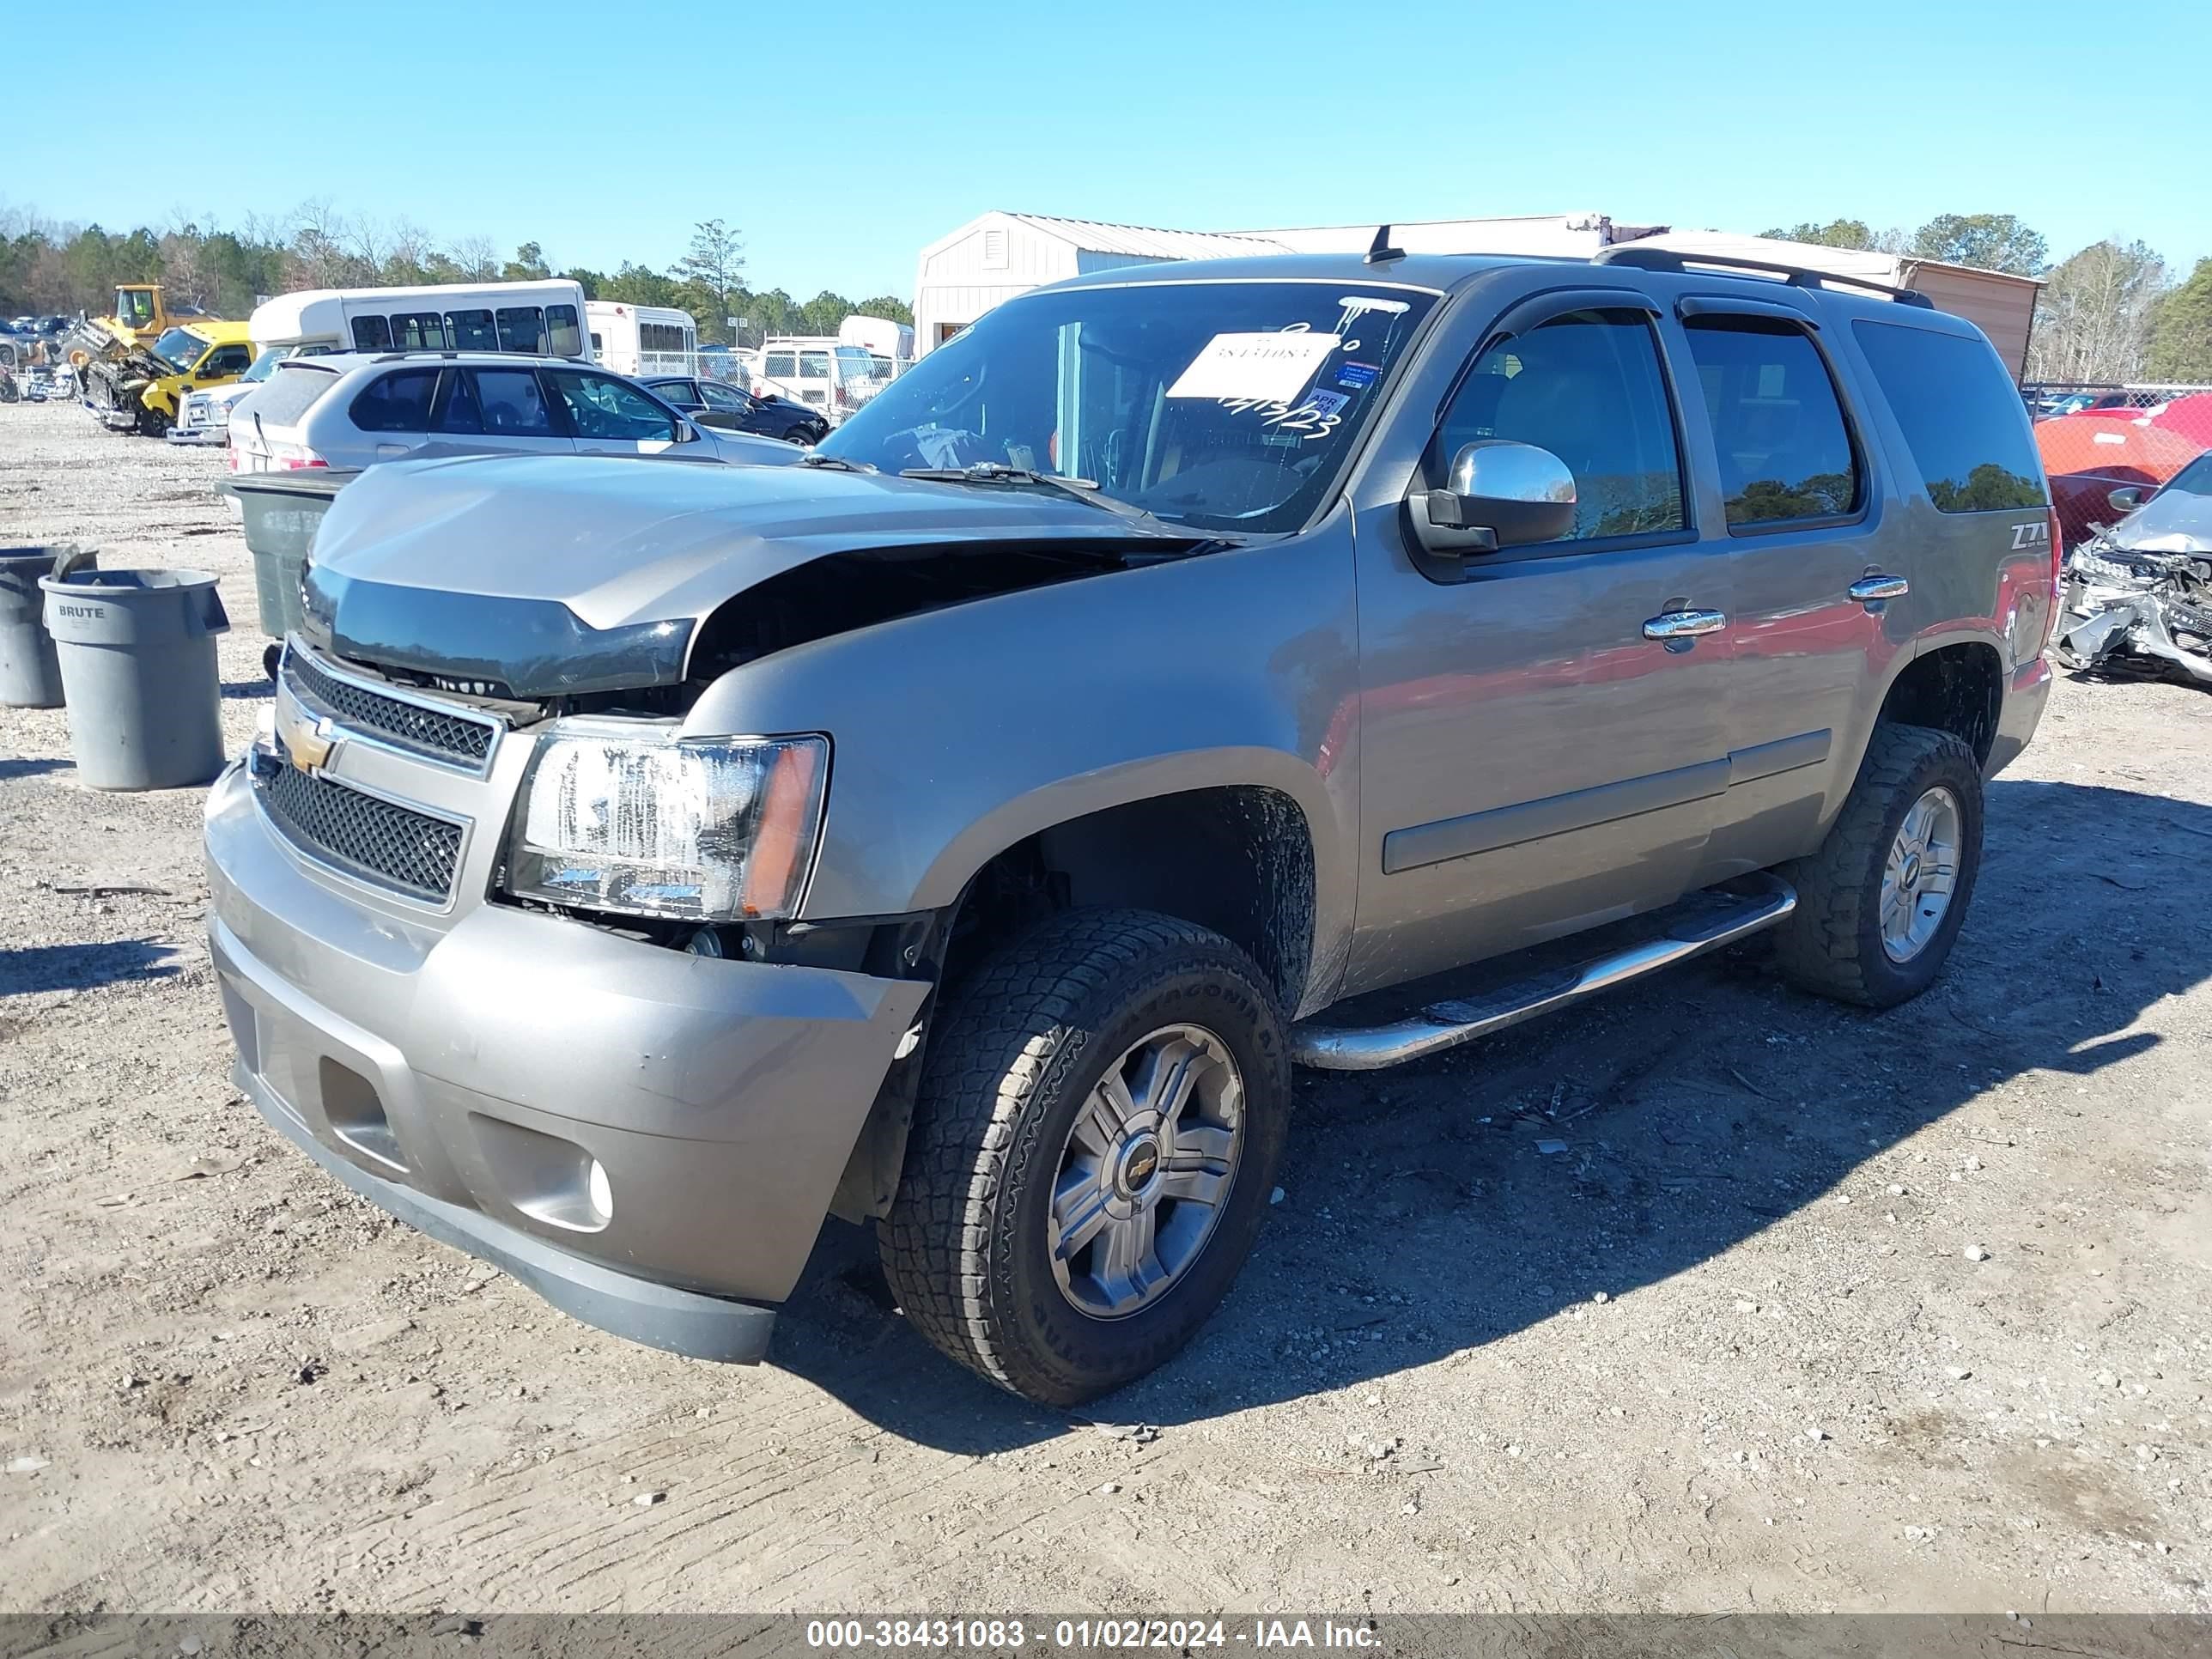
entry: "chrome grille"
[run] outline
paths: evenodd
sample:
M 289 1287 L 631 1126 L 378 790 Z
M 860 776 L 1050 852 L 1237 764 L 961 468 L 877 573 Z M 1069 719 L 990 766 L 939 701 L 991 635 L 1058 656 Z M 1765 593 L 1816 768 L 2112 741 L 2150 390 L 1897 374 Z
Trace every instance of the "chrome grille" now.
M 441 902 L 451 897 L 462 842 L 462 827 L 299 770 L 288 763 L 278 763 L 259 774 L 257 780 L 264 806 L 280 829 L 308 853 L 348 872 L 421 898 Z
M 354 681 L 335 678 L 296 648 L 288 653 L 283 670 L 295 693 L 354 730 L 422 755 L 477 769 L 486 762 L 499 728 L 485 719 L 437 708 L 379 692 Z

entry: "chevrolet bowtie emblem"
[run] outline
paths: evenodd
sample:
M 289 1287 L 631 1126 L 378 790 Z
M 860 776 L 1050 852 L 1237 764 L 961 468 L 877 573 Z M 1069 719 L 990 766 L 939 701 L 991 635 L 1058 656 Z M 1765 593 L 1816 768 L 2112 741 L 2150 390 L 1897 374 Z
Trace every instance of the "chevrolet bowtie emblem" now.
M 337 744 L 328 720 L 315 718 L 301 707 L 288 689 L 280 687 L 275 703 L 276 736 L 296 769 L 310 773 L 327 763 Z

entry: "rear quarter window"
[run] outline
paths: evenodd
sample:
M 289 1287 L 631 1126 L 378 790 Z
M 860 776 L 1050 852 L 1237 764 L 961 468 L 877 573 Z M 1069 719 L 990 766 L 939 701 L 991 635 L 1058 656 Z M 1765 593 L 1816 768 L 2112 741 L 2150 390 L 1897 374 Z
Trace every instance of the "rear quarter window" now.
M 392 372 L 374 380 L 355 397 L 349 413 L 354 425 L 366 432 L 422 433 L 428 430 L 430 405 L 439 375 L 435 368 L 417 368 Z
M 329 368 L 288 362 L 280 366 L 265 386 L 254 394 L 254 413 L 264 424 L 284 426 L 295 425 L 336 383 L 339 376 Z
M 1933 505 L 1947 514 L 2045 507 L 2048 500 L 2025 405 L 1993 350 L 1979 340 L 1905 325 L 1860 319 L 1852 324 L 1856 338 L 1900 428 Z

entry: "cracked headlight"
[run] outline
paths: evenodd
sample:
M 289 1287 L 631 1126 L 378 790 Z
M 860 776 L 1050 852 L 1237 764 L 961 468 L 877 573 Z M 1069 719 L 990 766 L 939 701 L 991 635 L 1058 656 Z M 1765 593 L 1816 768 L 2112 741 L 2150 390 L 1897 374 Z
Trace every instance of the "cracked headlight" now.
M 514 896 L 601 911 L 708 922 L 787 918 L 795 912 L 813 860 L 820 829 L 830 747 L 823 737 L 679 739 L 674 731 L 622 720 L 584 718 L 558 720 L 535 754 L 510 833 L 507 890 Z

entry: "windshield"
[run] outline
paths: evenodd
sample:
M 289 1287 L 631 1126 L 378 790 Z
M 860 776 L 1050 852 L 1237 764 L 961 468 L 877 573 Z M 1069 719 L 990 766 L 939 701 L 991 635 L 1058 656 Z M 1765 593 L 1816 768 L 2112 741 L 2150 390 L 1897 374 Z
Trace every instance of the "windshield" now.
M 268 380 L 273 374 L 278 364 L 292 354 L 292 347 L 272 347 L 263 349 L 240 377 L 243 381 L 258 383 Z
M 2161 494 L 2186 494 L 2199 496 L 2212 496 L 2212 451 L 2208 451 L 2185 467 L 2165 485 Z
M 161 335 L 151 349 L 152 353 L 173 368 L 181 371 L 188 368 L 207 349 L 206 343 L 182 327 L 173 327 Z
M 846 379 L 872 379 L 876 375 L 875 360 L 865 348 L 851 347 L 838 347 L 836 350 L 841 377 Z
M 1426 292 L 1352 284 L 1260 280 L 1248 283 L 1164 283 L 1037 293 L 1006 302 L 898 376 L 819 447 L 819 453 L 890 471 L 990 464 L 1080 477 L 1165 520 L 1200 528 L 1265 532 L 1296 530 L 1306 520 L 1372 414 L 1385 380 L 1435 298 Z
M 148 327 L 155 319 L 153 295 L 149 289 L 118 289 L 117 318 L 125 326 L 135 329 Z

